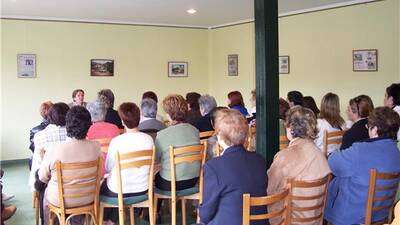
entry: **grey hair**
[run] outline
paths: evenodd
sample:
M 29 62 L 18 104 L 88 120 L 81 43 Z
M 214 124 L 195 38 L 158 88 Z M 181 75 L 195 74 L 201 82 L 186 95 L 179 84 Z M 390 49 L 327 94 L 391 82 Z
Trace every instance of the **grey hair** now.
M 156 118 L 157 112 L 157 102 L 150 98 L 144 98 L 141 103 L 141 111 L 143 116 L 149 118 Z
M 107 110 L 106 106 L 104 102 L 98 99 L 93 102 L 89 102 L 86 107 L 88 111 L 89 111 L 91 116 L 92 122 L 95 122 L 104 121 L 105 119 L 106 114 Z
M 209 95 L 202 95 L 198 100 L 199 105 L 203 110 L 205 115 L 211 112 L 217 105 L 215 98 Z
M 114 106 L 114 100 L 115 98 L 113 92 L 109 89 L 103 89 L 98 92 L 98 98 L 105 103 L 107 109 L 108 108 L 113 108 Z

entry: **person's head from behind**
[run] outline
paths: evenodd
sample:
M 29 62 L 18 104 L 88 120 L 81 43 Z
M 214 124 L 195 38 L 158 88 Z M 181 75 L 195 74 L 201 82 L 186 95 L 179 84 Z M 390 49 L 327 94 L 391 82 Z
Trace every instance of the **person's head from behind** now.
M 384 101 L 384 106 L 386 106 L 392 108 L 396 106 L 400 105 L 400 83 L 394 83 L 387 87 L 386 89 Z
M 66 115 L 69 109 L 68 105 L 64 103 L 60 102 L 61 103 L 55 103 L 49 110 L 47 117 L 49 123 L 58 126 L 65 126 L 66 121 L 65 120 Z
M 327 93 L 323 98 L 321 102 L 320 113 L 319 117 L 326 120 L 331 126 L 338 129 L 342 127 L 345 122 L 343 118 L 341 117 L 340 112 L 340 106 L 339 99 L 338 95 L 337 95 L 333 93 Z
M 217 136 L 219 144 L 225 149 L 231 146 L 238 146 L 244 144 L 248 135 L 248 131 L 249 129 L 247 121 L 240 112 L 236 110 L 226 109 L 221 109 L 218 114 L 215 121 L 215 129 Z
M 122 121 L 122 122 L 126 129 L 134 129 L 138 127 L 140 120 L 140 110 L 136 104 L 134 103 L 129 102 L 125 102 L 120 105 L 118 109 L 118 113 Z
M 223 110 L 227 110 L 229 108 L 225 107 L 217 106 L 219 107 L 215 107 L 210 113 L 210 117 L 211 123 L 215 131 L 215 127 L 216 119 L 221 112 L 223 112 Z
M 399 129 L 400 123 L 400 118 L 397 112 L 396 112 L 388 107 L 376 107 L 370 114 L 368 118 L 368 122 L 367 126 L 369 133 L 369 137 L 372 138 L 382 137 L 397 140 L 397 133 Z
M 89 112 L 91 116 L 92 122 L 100 122 L 105 120 L 106 115 L 107 111 L 106 104 L 102 101 L 98 99 L 93 102 L 89 102 L 86 107 Z
M 200 97 L 198 101 L 199 105 L 200 112 L 202 116 L 204 116 L 210 113 L 217 105 L 215 98 L 209 95 L 204 95 Z
M 143 99 L 148 98 L 153 99 L 157 104 L 158 102 L 158 98 L 155 92 L 151 91 L 147 91 L 143 93 L 142 98 Z
M 146 98 L 141 101 L 141 113 L 143 117 L 150 118 L 156 118 L 157 112 L 157 102 L 150 98 Z
M 199 93 L 195 92 L 190 92 L 186 94 L 186 101 L 188 105 L 188 110 L 191 111 L 199 111 L 199 103 L 198 101 L 201 96 Z
M 300 138 L 313 140 L 317 137 L 318 131 L 316 118 L 314 114 L 310 109 L 300 106 L 294 106 L 288 110 L 285 124 L 287 131 L 287 136 L 290 141 L 296 138 Z
M 353 122 L 355 122 L 362 118 L 367 118 L 373 109 L 372 101 L 371 101 L 369 97 L 364 95 L 360 95 L 350 100 L 348 105 L 347 112 L 348 119 L 352 121 Z
M 245 107 L 245 106 L 242 95 L 239 91 L 233 91 L 228 94 L 228 106 L 231 108 L 235 106 L 238 106 Z
M 66 115 L 66 126 L 67 136 L 73 138 L 80 140 L 85 139 L 87 135 L 87 133 L 92 123 L 91 122 L 91 117 L 89 112 L 85 107 L 79 106 L 75 106 L 70 109 Z
M 47 117 L 49 110 L 53 105 L 54 104 L 50 101 L 45 101 L 47 102 L 43 102 L 40 106 L 39 110 L 40 114 L 41 115 L 43 119 L 47 120 Z
M 103 89 L 98 92 L 98 99 L 105 103 L 106 109 L 115 107 L 114 106 L 114 101 L 115 97 L 112 91 L 113 90 L 107 89 Z
M 282 98 L 280 98 L 279 101 L 279 119 L 285 120 L 286 118 L 286 114 L 290 107 L 287 101 Z
M 311 96 L 305 96 L 303 99 L 303 106 L 310 109 L 314 112 L 314 113 L 317 118 L 320 112 L 320 110 L 319 110 L 313 97 Z
M 302 107 L 303 103 L 303 94 L 301 92 L 297 91 L 292 91 L 288 92 L 287 96 L 287 100 L 289 104 L 290 108 L 291 107 L 298 105 L 301 105 Z
M 81 89 L 77 89 L 72 92 L 72 96 L 73 102 L 79 105 L 81 105 L 84 101 L 84 94 L 85 94 L 83 90 Z
M 168 120 L 173 123 L 170 124 L 185 122 L 185 120 L 188 110 L 188 106 L 183 96 L 176 94 L 171 94 L 164 98 L 162 105 L 163 103 L 163 109 L 167 115 Z

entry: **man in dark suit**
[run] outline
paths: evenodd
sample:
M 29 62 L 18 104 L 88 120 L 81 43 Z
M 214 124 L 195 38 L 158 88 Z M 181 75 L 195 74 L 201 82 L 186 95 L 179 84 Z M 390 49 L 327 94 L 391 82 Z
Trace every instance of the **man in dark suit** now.
M 218 135 L 218 141 L 223 149 L 222 155 L 207 162 L 204 167 L 204 176 L 203 201 L 199 210 L 201 223 L 213 225 L 227 224 L 232 225 L 242 225 L 242 197 L 244 193 L 248 193 L 252 196 L 266 196 L 267 183 L 266 164 L 264 159 L 256 153 L 247 151 L 243 146 L 248 132 L 248 127 L 246 119 L 236 110 L 227 110 L 221 110 L 216 119 L 216 123 L 215 127 Z M 255 214 L 265 213 L 266 209 L 259 208 L 251 212 Z M 251 224 L 266 224 L 265 220 Z

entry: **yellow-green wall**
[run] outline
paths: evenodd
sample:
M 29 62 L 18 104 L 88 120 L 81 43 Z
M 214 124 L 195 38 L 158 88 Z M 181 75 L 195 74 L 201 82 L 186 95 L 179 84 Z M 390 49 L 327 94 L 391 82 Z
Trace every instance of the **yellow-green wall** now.
M 220 105 L 226 105 L 226 94 L 233 89 L 243 92 L 247 105 L 251 90 L 255 87 L 255 62 L 254 23 L 209 30 L 139 26 L 9 20 L 2 19 L 1 24 L 1 109 L 0 114 L 1 160 L 17 159 L 29 157 L 28 143 L 29 129 L 40 121 L 38 106 L 44 100 L 71 102 L 70 96 L 73 89 L 82 87 L 86 92 L 86 100 L 94 100 L 97 91 L 102 88 L 112 88 L 116 95 L 116 105 L 125 101 L 139 102 L 142 93 L 146 90 L 155 90 L 161 99 L 169 93 L 185 93 L 191 90 L 214 95 Z M 290 55 L 291 65 L 291 74 L 280 76 L 280 95 L 285 96 L 288 91 L 296 89 L 315 97 L 318 102 L 327 91 L 336 92 L 342 99 L 342 112 L 349 98 L 362 93 L 370 95 L 377 106 L 382 104 L 384 89 L 388 84 L 399 80 L 400 62 L 400 46 L 399 42 L 400 30 L 400 5 L 398 0 L 386 0 L 373 3 L 280 18 L 280 55 Z M 379 50 L 379 71 L 370 73 L 352 73 L 352 49 L 375 48 Z M 16 57 L 17 53 L 33 53 L 37 55 L 37 78 L 31 79 L 16 78 Z M 115 60 L 115 77 L 89 77 L 89 64 L 91 58 L 110 58 Z M 189 78 L 167 78 L 167 61 L 184 60 L 189 62 Z M 239 77 L 227 77 L 227 54 L 239 54 Z
M 377 106 L 382 104 L 385 87 L 392 82 L 399 81 L 399 22 L 398 18 L 399 12 L 398 0 L 388 0 L 373 3 L 280 18 L 279 22 L 279 39 L 280 55 L 290 55 L 290 74 L 280 76 L 280 96 L 285 97 L 287 92 L 293 90 L 300 90 L 303 94 L 313 96 L 316 100 L 318 105 L 323 95 L 331 91 L 337 93 L 341 99 L 343 113 L 349 99 L 359 94 L 367 94 L 371 96 Z M 219 102 L 224 101 L 228 92 L 235 89 L 241 91 L 248 100 L 251 90 L 255 87 L 254 52 L 254 23 L 240 25 L 211 30 L 209 39 L 212 58 L 209 62 L 210 70 L 209 78 L 210 84 L 210 93 L 216 96 Z M 352 72 L 352 49 L 378 48 L 379 54 L 379 72 Z M 239 77 L 227 77 L 226 59 L 227 54 L 239 54 Z
M 115 25 L 72 23 L 1 20 L 2 30 L 2 65 L 1 76 L 2 122 L 2 155 L 1 160 L 26 158 L 30 155 L 28 149 L 29 129 L 37 124 L 41 120 L 38 110 L 40 103 L 46 100 L 70 102 L 72 89 L 83 88 L 86 92 L 86 99 L 90 101 L 94 99 L 98 90 L 104 88 L 111 88 L 116 94 L 116 105 L 125 101 L 132 101 L 138 104 L 144 91 L 149 90 L 154 90 L 159 94 L 160 98 L 170 93 L 178 93 L 183 94 L 189 91 L 196 91 L 203 93 L 208 92 L 208 30 L 192 29 Z M 37 57 L 37 78 L 32 79 L 16 77 L 16 57 L 18 53 L 34 53 Z M 114 77 L 89 77 L 90 61 L 94 58 L 115 59 Z M 167 78 L 167 61 L 188 61 L 189 78 Z

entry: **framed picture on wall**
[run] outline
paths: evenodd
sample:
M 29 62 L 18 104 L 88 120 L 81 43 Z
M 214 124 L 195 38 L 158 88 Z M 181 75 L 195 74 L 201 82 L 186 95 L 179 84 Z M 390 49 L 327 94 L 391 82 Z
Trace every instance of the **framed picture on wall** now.
M 91 59 L 90 66 L 90 75 L 93 76 L 102 76 L 100 77 L 107 76 L 114 76 L 114 60 L 108 59 Z
M 18 77 L 23 78 L 32 78 L 36 77 L 36 55 L 34 54 L 17 54 L 17 73 Z
M 188 77 L 188 62 L 178 62 L 174 61 L 176 62 L 168 62 L 168 77 Z
M 228 76 L 238 76 L 238 54 L 231 54 L 229 55 L 228 56 Z
M 290 57 L 288 56 L 279 56 L 279 74 L 289 74 L 290 72 Z
M 353 71 L 356 72 L 369 72 L 378 71 L 378 50 L 376 49 L 361 49 L 359 50 L 353 50 L 353 56 L 352 54 L 353 62 Z

